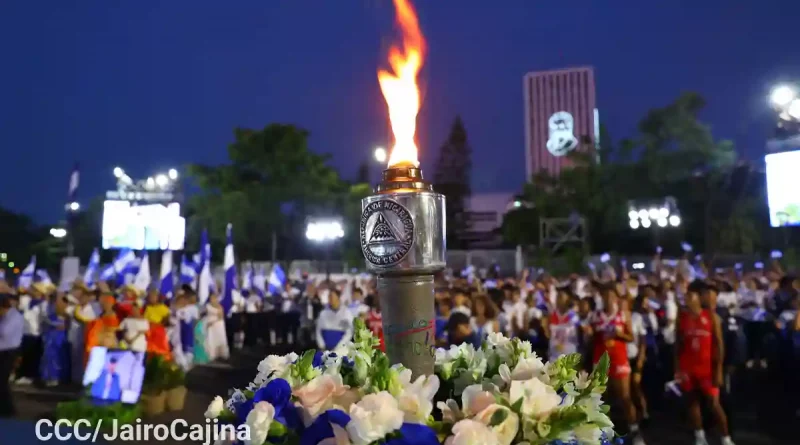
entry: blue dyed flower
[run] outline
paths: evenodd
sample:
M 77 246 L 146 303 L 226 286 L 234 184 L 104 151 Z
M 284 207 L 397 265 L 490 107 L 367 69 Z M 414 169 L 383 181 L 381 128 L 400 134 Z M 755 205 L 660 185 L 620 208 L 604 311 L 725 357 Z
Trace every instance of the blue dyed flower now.
M 319 351 L 316 351 L 312 362 L 312 366 L 315 368 L 318 368 L 322 366 L 323 362 L 323 352 Z
M 335 409 L 331 409 L 320 414 L 314 421 L 314 422 L 305 429 L 300 438 L 300 445 L 316 445 L 325 439 L 334 437 L 334 425 L 344 429 L 350 421 L 350 416 L 343 411 Z
M 426 425 L 408 423 L 404 423 L 399 430 L 400 434 L 400 437 L 390 439 L 386 443 L 386 445 L 440 445 L 435 431 Z
M 291 401 L 292 390 L 287 381 L 283 379 L 275 379 L 270 381 L 267 385 L 257 390 L 254 394 L 253 398 L 239 403 L 234 406 L 236 415 L 240 424 L 245 423 L 247 416 L 252 409 L 254 404 L 264 401 L 269 403 L 274 407 L 275 411 L 274 420 L 292 429 L 301 427 L 302 423 L 299 414 Z

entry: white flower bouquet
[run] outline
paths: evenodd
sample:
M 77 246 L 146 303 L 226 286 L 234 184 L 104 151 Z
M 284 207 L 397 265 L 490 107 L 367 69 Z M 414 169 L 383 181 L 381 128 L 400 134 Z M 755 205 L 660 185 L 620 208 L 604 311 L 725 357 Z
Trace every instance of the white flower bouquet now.
M 259 364 L 257 378 L 244 390 L 234 390 L 228 401 L 216 396 L 206 411 L 206 417 L 238 426 L 247 425 L 249 436 L 244 445 L 283 444 L 314 445 L 465 445 L 608 444 L 613 435 L 613 427 L 601 398 L 607 381 L 608 359 L 604 356 L 592 374 L 577 371 L 581 358 L 579 354 L 568 355 L 546 364 L 533 353 L 529 342 L 492 334 L 479 350 L 467 345 L 436 350 L 436 375 L 412 377 L 411 371 L 397 365 L 391 366 L 386 355 L 377 348 L 378 341 L 358 320 L 353 341 L 335 351 L 322 353 L 311 350 L 301 355 L 269 356 Z

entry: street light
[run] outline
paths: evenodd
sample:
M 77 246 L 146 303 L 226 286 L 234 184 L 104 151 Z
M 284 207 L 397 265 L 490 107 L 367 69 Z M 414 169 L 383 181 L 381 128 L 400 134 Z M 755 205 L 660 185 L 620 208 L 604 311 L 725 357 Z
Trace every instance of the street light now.
M 64 238 L 67 234 L 67 230 L 62 228 L 51 228 L 49 232 L 54 238 L 59 238 L 57 239 Z
M 797 93 L 795 89 L 791 86 L 787 85 L 780 85 L 775 88 L 772 91 L 770 98 L 773 105 L 779 107 L 785 107 L 789 106 L 796 97 Z
M 377 147 L 374 151 L 374 157 L 376 161 L 377 162 L 382 164 L 386 162 L 387 160 L 387 152 L 385 148 L 381 147 Z
M 65 205 L 65 208 L 67 212 L 75 212 L 79 210 L 81 205 L 77 202 L 70 202 Z
M 325 250 L 325 264 L 326 280 L 330 278 L 329 260 L 330 256 L 330 245 L 343 237 L 344 233 L 343 227 L 340 221 L 334 219 L 311 220 L 307 223 L 306 234 L 306 238 L 311 241 L 321 245 Z
M 162 188 L 167 186 L 169 184 L 170 180 L 167 175 L 163 174 L 158 174 L 155 178 L 155 182 L 157 186 Z
M 113 173 L 116 178 L 120 179 L 125 173 L 123 169 L 119 167 L 115 167 L 113 170 Z
M 169 179 L 174 181 L 178 179 L 178 172 L 176 169 L 172 168 L 173 169 L 169 169 L 168 174 Z

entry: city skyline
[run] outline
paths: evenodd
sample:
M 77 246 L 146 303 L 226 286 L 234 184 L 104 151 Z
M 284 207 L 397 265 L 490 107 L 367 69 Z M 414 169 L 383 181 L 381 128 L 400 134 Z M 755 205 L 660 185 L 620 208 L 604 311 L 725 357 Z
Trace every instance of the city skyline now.
M 222 163 L 235 126 L 261 127 L 272 122 L 294 123 L 310 130 L 313 149 L 333 154 L 333 164 L 345 177 L 354 178 L 356 169 L 389 134 L 386 107 L 375 78 L 394 34 L 391 2 L 295 2 L 243 2 L 223 7 L 211 2 L 155 5 L 114 5 L 91 1 L 43 9 L 23 2 L 6 6 L 0 21 L 0 35 L 6 43 L 7 69 L 1 74 L 0 143 L 6 156 L 5 187 L 0 195 L 0 205 L 32 215 L 40 223 L 61 218 L 70 169 L 76 161 L 82 166 L 79 201 L 113 188 L 112 168 L 119 164 L 137 178 L 193 162 Z M 727 2 L 709 0 L 699 7 L 633 4 L 613 10 L 584 2 L 559 6 L 516 1 L 494 9 L 474 0 L 460 3 L 458 8 L 430 2 L 416 4 L 431 51 L 421 77 L 425 90 L 419 126 L 422 166 L 428 172 L 456 114 L 462 115 L 474 153 L 472 162 L 483 167 L 473 173 L 475 192 L 518 191 L 525 179 L 525 135 L 520 80 L 528 72 L 583 66 L 594 66 L 600 119 L 615 141 L 633 134 L 636 124 L 648 109 L 665 105 L 685 90 L 698 91 L 710 104 L 702 116 L 719 139 L 733 139 L 742 157 L 760 161 L 773 117 L 765 98 L 772 84 L 800 74 L 800 60 L 791 60 L 792 44 L 779 36 L 794 14 L 753 5 L 730 7 Z

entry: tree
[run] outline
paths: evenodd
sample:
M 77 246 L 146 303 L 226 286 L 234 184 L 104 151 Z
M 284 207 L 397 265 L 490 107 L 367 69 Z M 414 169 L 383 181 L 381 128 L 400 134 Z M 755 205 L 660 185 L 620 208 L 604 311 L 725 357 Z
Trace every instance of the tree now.
M 460 116 L 457 116 L 452 125 L 449 136 L 441 148 L 435 167 L 433 183 L 436 191 L 445 195 L 446 199 L 447 240 L 448 248 L 461 249 L 467 247 L 459 237 L 469 229 L 469 222 L 466 218 L 466 203 L 471 194 L 470 178 L 471 174 L 471 149 L 468 143 L 466 130 Z
M 312 152 L 308 146 L 308 132 L 292 125 L 272 124 L 260 130 L 238 129 L 234 130 L 234 142 L 227 147 L 230 163 L 218 166 L 190 165 L 189 174 L 202 191 L 190 201 L 190 232 L 196 235 L 203 228 L 207 228 L 213 245 L 221 247 L 224 242 L 226 223 L 232 223 L 237 253 L 243 258 L 269 259 L 275 254 L 284 260 L 304 254 L 303 243 L 296 243 L 297 238 L 302 240 L 307 216 L 327 216 L 340 214 L 344 197 L 350 192 L 350 186 L 343 181 L 335 170 L 327 165 L 328 157 Z
M 682 229 L 663 234 L 681 239 L 688 236 L 691 243 L 706 246 L 706 252 L 712 251 L 714 240 L 724 233 L 726 248 L 731 248 L 731 240 L 740 240 L 738 250 L 753 248 L 753 232 L 741 219 L 755 216 L 751 213 L 756 206 L 736 206 L 736 193 L 732 187 L 738 182 L 731 179 L 736 171 L 735 152 L 730 142 L 715 140 L 708 126 L 699 121 L 698 115 L 706 103 L 696 93 L 685 93 L 669 105 L 649 111 L 639 124 L 637 135 L 614 146 L 606 134 L 600 136 L 604 143 L 598 159 L 592 152 L 574 152 L 570 154 L 574 167 L 562 171 L 558 177 L 542 172 L 535 175 L 523 190 L 523 199 L 533 204 L 542 217 L 564 217 L 573 211 L 582 215 L 588 223 L 589 237 L 594 251 L 631 250 L 633 243 L 643 247 L 639 250 L 652 249 L 651 231 L 632 232 L 627 226 L 628 201 L 662 200 L 665 196 L 675 196 L 683 218 Z M 736 222 L 725 225 L 726 229 L 721 232 L 721 223 L 731 216 L 739 218 Z M 510 227 L 505 233 L 515 233 Z

